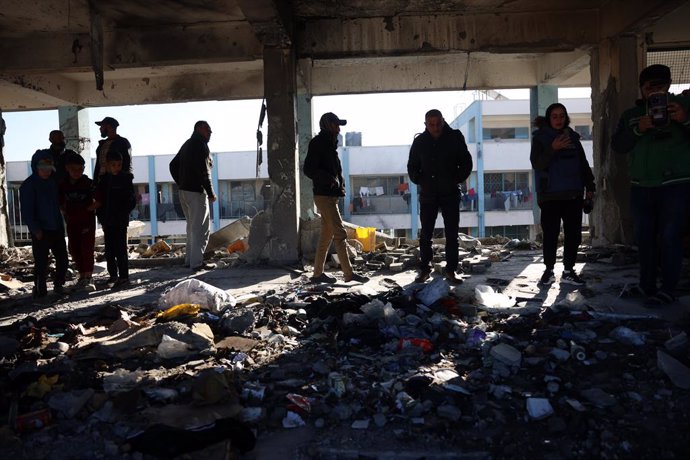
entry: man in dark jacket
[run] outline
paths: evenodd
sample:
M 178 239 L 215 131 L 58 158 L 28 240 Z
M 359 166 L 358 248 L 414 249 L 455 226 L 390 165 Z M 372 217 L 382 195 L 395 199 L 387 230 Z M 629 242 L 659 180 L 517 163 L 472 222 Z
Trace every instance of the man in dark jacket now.
M 439 208 L 443 217 L 446 242 L 445 250 L 446 256 L 446 264 L 444 275 L 448 281 L 458 284 L 463 281 L 455 276 L 458 265 L 458 237 L 460 197 L 459 186 L 468 178 L 472 168 L 472 159 L 461 132 L 448 126 L 439 110 L 434 109 L 427 112 L 425 116 L 426 130 L 415 138 L 411 147 L 407 167 L 410 180 L 419 186 L 421 231 L 419 240 L 420 246 L 420 271 L 416 279 L 417 283 L 427 281 L 431 273 L 432 250 L 431 242 Z
M 330 112 L 323 114 L 320 120 L 320 133 L 309 142 L 307 155 L 304 164 L 304 174 L 313 181 L 314 202 L 321 216 L 321 229 L 314 262 L 314 270 L 311 280 L 318 283 L 334 283 L 337 279 L 324 272 L 325 262 L 331 242 L 334 242 L 339 261 L 343 272 L 345 282 L 355 281 L 363 283 L 368 281 L 367 277 L 354 273 L 347 252 L 346 244 L 347 234 L 338 207 L 339 198 L 345 196 L 344 179 L 342 175 L 342 168 L 337 151 L 338 134 L 340 133 L 340 126 L 344 126 L 347 122 L 338 118 L 335 114 Z
M 59 130 L 52 130 L 49 135 L 50 146 L 49 149 L 53 157 L 54 166 L 56 170 L 54 174 L 54 178 L 59 185 L 67 175 L 65 168 L 65 159 L 73 155 L 79 155 L 71 149 L 66 149 L 66 145 L 64 133 Z
M 214 202 L 216 198 L 211 181 L 212 162 L 208 145 L 212 131 L 207 121 L 199 121 L 195 124 L 193 134 L 183 145 L 177 154 L 169 164 L 170 172 L 179 189 L 179 199 L 187 222 L 186 227 L 187 242 L 186 246 L 185 265 L 189 267 L 195 272 L 214 267 L 203 263 L 203 257 L 210 235 L 210 211 L 209 202 Z
M 111 117 L 106 117 L 102 121 L 95 122 L 100 128 L 100 133 L 103 140 L 100 141 L 96 151 L 96 158 L 93 177 L 94 186 L 97 186 L 100 180 L 107 172 L 106 157 L 109 152 L 118 152 L 122 158 L 122 171 L 126 173 L 132 173 L 131 158 L 131 145 L 127 139 L 118 135 L 117 130 L 119 123 L 117 120 Z

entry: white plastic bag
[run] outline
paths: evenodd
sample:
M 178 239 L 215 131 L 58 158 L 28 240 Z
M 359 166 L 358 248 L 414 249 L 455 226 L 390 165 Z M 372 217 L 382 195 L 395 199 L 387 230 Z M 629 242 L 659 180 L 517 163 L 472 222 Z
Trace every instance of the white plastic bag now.
M 165 291 L 159 299 L 159 308 L 166 309 L 181 304 L 198 304 L 204 309 L 209 310 L 215 313 L 219 313 L 229 306 L 236 306 L 236 300 L 230 293 L 197 279 L 193 278 L 180 282 L 175 286 Z
M 509 308 L 515 305 L 515 300 L 502 293 L 495 292 L 492 287 L 485 285 L 477 285 L 475 288 L 475 297 L 479 305 L 491 308 Z

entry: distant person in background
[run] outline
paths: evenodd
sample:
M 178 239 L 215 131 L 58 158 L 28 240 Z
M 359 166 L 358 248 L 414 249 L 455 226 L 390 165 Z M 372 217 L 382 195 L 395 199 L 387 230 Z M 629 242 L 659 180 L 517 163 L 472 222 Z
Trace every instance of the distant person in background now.
M 331 243 L 334 242 L 345 282 L 355 281 L 362 283 L 368 282 L 369 278 L 354 272 L 348 256 L 346 244 L 347 234 L 338 207 L 338 200 L 345 195 L 344 179 L 342 175 L 342 167 L 337 153 L 338 135 L 340 131 L 340 126 L 346 125 L 347 121 L 339 119 L 335 114 L 330 112 L 322 115 L 319 123 L 320 131 L 309 143 L 308 150 L 304 164 L 304 174 L 312 180 L 313 188 L 314 202 L 321 216 L 321 228 L 314 261 L 314 271 L 310 281 L 317 283 L 335 283 L 338 279 L 324 272 L 326 259 Z
M 212 162 L 208 145 L 211 137 L 212 131 L 207 121 L 197 121 L 194 126 L 194 130 L 191 136 L 182 146 L 169 165 L 170 172 L 179 189 L 179 198 L 186 221 L 186 234 L 187 238 L 185 256 L 185 266 L 189 267 L 194 272 L 213 269 L 213 265 L 204 263 L 203 259 L 210 235 L 210 204 L 217 200 L 211 180 Z
M 682 235 L 688 220 L 688 208 L 690 201 L 690 98 L 669 93 L 671 82 L 671 73 L 668 66 L 657 64 L 644 68 L 639 75 L 641 98 L 636 105 L 623 113 L 611 143 L 612 149 L 617 153 L 629 155 L 631 185 L 630 198 L 640 265 L 639 285 L 624 294 L 646 297 L 646 306 L 651 307 L 675 303 L 675 290 L 681 275 L 682 263 Z M 661 286 L 656 285 L 659 267 L 661 272 Z
M 84 158 L 73 152 L 64 159 L 64 165 L 67 175 L 59 185 L 60 199 L 60 205 L 66 222 L 69 252 L 80 276 L 79 277 L 74 289 L 89 292 L 95 291 L 92 276 L 94 265 L 94 253 L 96 225 L 93 181 L 84 174 L 85 166 Z
M 59 130 L 54 130 L 50 132 L 49 137 L 50 146 L 48 150 L 51 152 L 56 170 L 54 176 L 57 183 L 60 184 L 67 175 L 65 168 L 65 159 L 71 156 L 79 154 L 70 149 L 66 149 L 66 145 L 64 133 Z
M 122 170 L 126 173 L 132 173 L 131 156 L 131 144 L 127 139 L 117 134 L 117 129 L 120 123 L 112 117 L 106 117 L 102 120 L 94 123 L 100 127 L 100 133 L 103 140 L 100 140 L 96 152 L 96 158 L 93 177 L 94 185 L 97 186 L 101 179 L 107 172 L 107 162 L 106 157 L 109 152 L 114 152 L 119 153 L 122 159 Z
M 96 188 L 95 195 L 95 204 L 98 219 L 103 229 L 105 242 L 105 254 L 109 276 L 107 283 L 115 289 L 129 285 L 127 230 L 130 212 L 135 207 L 136 203 L 132 174 L 123 170 L 123 158 L 119 152 L 112 151 L 107 154 L 106 160 L 107 172 L 101 179 Z
M 54 294 L 64 294 L 64 286 L 68 263 L 68 259 L 64 236 L 64 226 L 58 200 L 58 186 L 53 176 L 55 169 L 52 156 L 47 149 L 37 151 L 33 156 L 31 161 L 32 173 L 20 186 L 20 196 L 21 212 L 23 220 L 31 234 L 32 250 L 34 261 L 34 277 L 33 299 L 42 302 L 47 296 L 47 281 L 49 261 L 49 255 L 51 251 L 55 259 Z
M 564 105 L 556 102 L 548 107 L 544 117 L 539 117 L 534 121 L 538 129 L 533 134 L 530 160 L 535 172 L 538 204 L 541 210 L 541 223 L 543 235 L 543 256 L 546 269 L 538 283 L 542 285 L 549 285 L 555 281 L 554 274 L 559 233 L 563 222 L 564 244 L 563 261 L 564 271 L 559 282 L 583 286 L 585 282 L 574 270 L 578 248 L 582 239 L 582 218 L 585 192 L 589 200 L 593 199 L 595 190 L 594 177 L 577 133 L 570 128 L 570 119 Z
M 431 274 L 432 250 L 432 239 L 436 220 L 440 209 L 443 219 L 446 242 L 445 249 L 446 265 L 443 276 L 451 283 L 458 284 L 463 281 L 456 275 L 459 259 L 458 233 L 460 214 L 460 186 L 470 175 L 473 163 L 463 135 L 459 130 L 453 129 L 446 123 L 440 111 L 433 108 L 425 114 L 425 131 L 415 137 L 410 150 L 407 167 L 410 180 L 419 186 L 421 232 L 419 240 L 420 250 L 420 261 L 419 274 L 414 281 L 425 282 Z

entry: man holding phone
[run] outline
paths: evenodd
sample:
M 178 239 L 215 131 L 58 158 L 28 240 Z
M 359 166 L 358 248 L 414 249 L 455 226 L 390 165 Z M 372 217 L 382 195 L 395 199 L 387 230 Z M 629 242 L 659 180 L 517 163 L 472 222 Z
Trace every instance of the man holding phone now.
M 664 65 L 657 64 L 646 67 L 640 74 L 639 82 L 642 99 L 638 100 L 635 107 L 624 111 L 612 140 L 612 148 L 615 152 L 630 154 L 631 198 L 631 209 L 634 221 L 636 239 L 639 251 L 640 273 L 639 285 L 628 293 L 646 297 L 646 306 L 653 307 L 675 302 L 675 289 L 680 277 L 682 262 L 682 232 L 688 220 L 687 212 L 690 198 L 690 98 L 669 93 L 671 82 L 670 68 Z M 661 272 L 661 284 L 657 286 L 657 273 L 659 267 Z

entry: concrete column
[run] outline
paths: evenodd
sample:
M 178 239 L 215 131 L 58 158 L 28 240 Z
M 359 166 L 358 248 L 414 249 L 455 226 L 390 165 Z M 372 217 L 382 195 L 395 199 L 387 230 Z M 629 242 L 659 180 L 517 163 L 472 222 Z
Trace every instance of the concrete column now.
M 2 117 L 2 111 L 0 107 L 0 247 L 9 247 L 12 243 L 12 237 L 9 220 L 8 194 L 6 178 L 6 166 L 4 156 L 4 137 L 6 129 L 5 123 Z
M 211 232 L 216 231 L 220 229 L 220 223 L 221 219 L 220 210 L 221 212 L 220 203 L 220 199 L 219 176 L 218 169 L 219 165 L 218 160 L 217 153 L 212 153 L 213 164 L 211 173 L 212 177 L 212 184 L 214 192 L 217 197 L 216 201 L 211 204 L 213 211 L 213 215 Z
M 265 261 L 274 264 L 291 263 L 298 260 L 299 248 L 299 233 L 300 191 L 298 168 L 296 117 L 296 64 L 293 50 L 289 49 L 265 47 L 263 56 L 264 70 L 264 90 L 267 106 L 268 125 L 267 148 L 268 172 L 273 192 L 272 202 L 267 210 L 252 220 L 249 242 L 250 247 L 245 256 L 250 262 Z
M 151 244 L 155 243 L 157 235 L 159 235 L 158 230 L 157 205 L 158 197 L 155 170 L 155 155 L 148 155 L 148 174 L 149 196 L 149 214 L 151 234 Z
M 76 106 L 66 106 L 58 108 L 59 122 L 60 130 L 64 133 L 66 142 L 66 147 L 73 150 L 83 156 L 87 164 L 89 164 L 90 154 L 90 141 L 89 132 L 90 130 L 88 109 Z M 92 170 L 86 170 L 85 172 L 88 176 Z M 45 133 L 46 140 L 49 133 Z
M 345 189 L 345 194 L 342 213 L 344 221 L 350 221 L 351 217 L 350 204 L 354 195 L 351 184 L 350 177 L 350 169 L 349 146 L 344 146 L 340 148 L 340 156 Z
M 477 231 L 479 237 L 485 237 L 485 199 L 483 153 L 483 105 L 481 100 L 475 102 L 476 103 L 473 121 L 473 126 L 475 134 L 477 165 L 477 206 L 478 226 Z
M 558 87 L 551 85 L 538 85 L 535 87 L 530 88 L 530 124 L 532 132 L 536 128 L 533 124 L 535 119 L 539 116 L 544 116 L 549 105 L 558 102 Z M 540 209 L 537 203 L 537 197 L 536 176 L 532 171 L 531 178 L 531 186 L 533 195 L 532 206 L 534 222 L 534 227 L 539 229 L 539 233 L 541 233 L 540 220 Z M 532 235 L 532 229 L 529 234 Z
M 303 165 L 306 157 L 309 141 L 313 138 L 312 127 L 312 115 L 311 97 L 304 92 L 300 91 L 297 96 L 297 126 L 299 155 L 300 213 L 300 218 L 306 220 L 314 217 L 314 207 L 312 183 L 303 173 Z
M 622 112 L 633 105 L 639 96 L 638 74 L 645 64 L 645 48 L 638 36 L 622 36 L 613 41 L 602 42 L 599 47 L 592 50 L 590 62 L 592 95 L 593 143 L 594 162 L 593 169 L 596 180 L 596 194 L 594 210 L 590 216 L 590 228 L 593 245 L 604 245 L 616 243 L 629 244 L 634 241 L 633 226 L 629 203 L 630 180 L 627 155 L 620 155 L 613 152 L 610 147 L 611 138 L 616 128 L 618 120 Z

